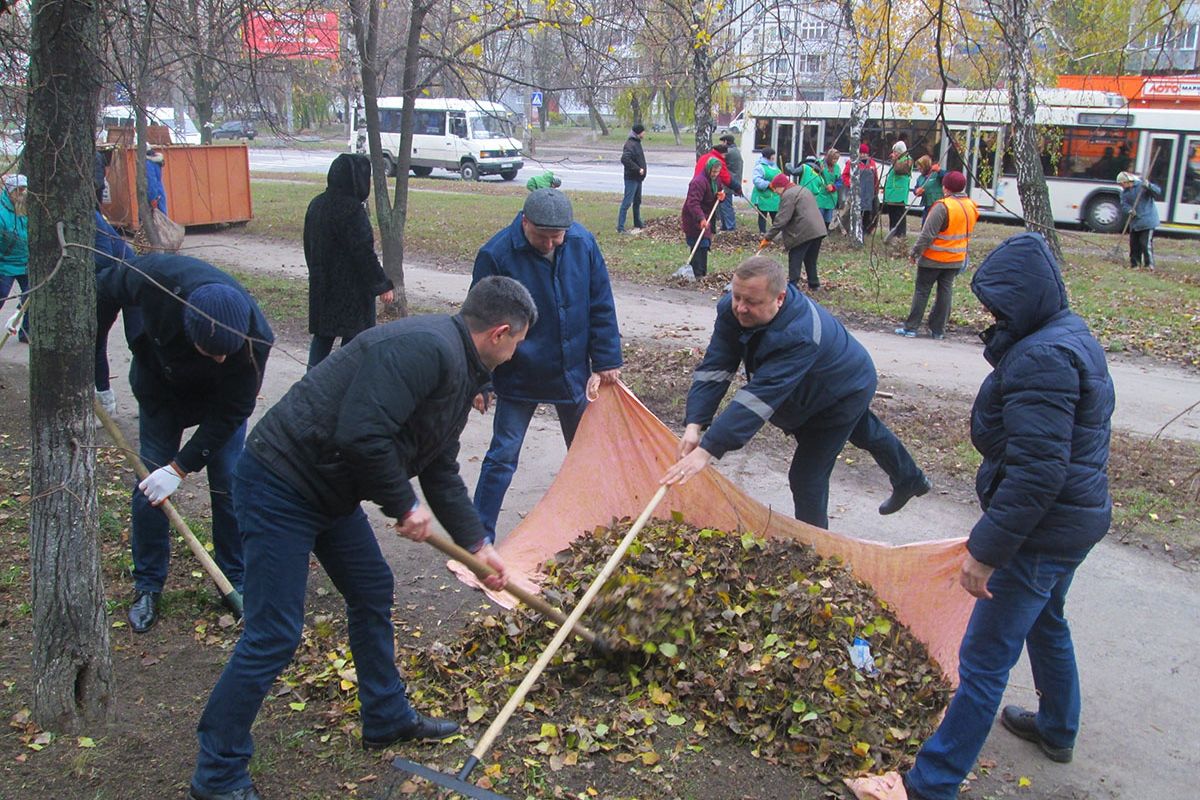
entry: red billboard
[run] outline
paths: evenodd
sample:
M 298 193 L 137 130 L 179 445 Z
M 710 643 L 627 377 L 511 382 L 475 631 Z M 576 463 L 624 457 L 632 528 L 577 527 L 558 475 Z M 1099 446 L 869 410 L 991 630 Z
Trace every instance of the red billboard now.
M 244 39 L 248 50 L 256 56 L 268 56 L 297 59 L 320 60 L 337 60 L 339 56 L 339 22 L 337 13 L 328 11 L 301 11 L 291 12 L 279 11 L 255 11 L 247 14 L 244 26 Z

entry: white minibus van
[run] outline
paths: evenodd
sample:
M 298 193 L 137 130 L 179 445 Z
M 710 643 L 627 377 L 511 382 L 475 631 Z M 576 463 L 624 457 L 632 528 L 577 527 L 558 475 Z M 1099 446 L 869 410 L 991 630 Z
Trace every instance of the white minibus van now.
M 178 117 L 173 107 L 146 107 L 147 124 L 162 125 L 170 130 L 172 144 L 200 145 L 201 141 L 201 134 L 190 116 L 184 110 L 180 110 Z M 105 106 L 102 110 L 100 128 L 102 132 L 108 128 L 123 127 L 133 128 L 135 124 L 133 109 L 129 106 Z
M 520 142 L 516 137 L 516 117 L 504 106 L 494 102 L 446 98 L 417 98 L 416 103 L 411 160 L 411 171 L 419 177 L 428 176 L 435 167 L 460 173 L 464 180 L 477 180 L 480 176 L 497 174 L 507 181 L 515 179 L 523 164 Z M 390 176 L 395 175 L 395 162 L 400 140 L 403 97 L 380 97 L 378 101 L 383 155 Z M 351 130 L 350 149 L 356 148 L 357 132 Z

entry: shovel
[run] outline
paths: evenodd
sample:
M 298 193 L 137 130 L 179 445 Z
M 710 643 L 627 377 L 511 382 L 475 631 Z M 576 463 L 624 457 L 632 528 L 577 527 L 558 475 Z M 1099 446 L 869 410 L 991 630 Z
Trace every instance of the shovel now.
M 686 278 L 694 280 L 695 276 L 694 271 L 690 263 L 705 236 L 704 235 L 705 229 L 702 229 L 693 246 L 686 262 L 674 273 L 674 277 Z M 717 201 L 710 211 L 707 219 L 708 225 L 708 229 L 711 229 L 712 219 L 721 201 Z
M 169 500 L 164 500 L 159 507 L 167 517 L 173 527 L 183 538 L 204 569 L 217 586 L 226 604 L 240 618 L 243 612 L 243 602 L 241 594 L 236 590 Z M 150 473 L 136 453 L 129 445 L 120 429 L 100 404 L 98 400 L 94 400 L 94 411 L 116 446 L 123 452 L 139 479 L 145 479 Z
M 573 628 L 614 571 L 623 556 L 665 495 L 668 486 L 662 484 L 617 547 L 575 608 L 568 617 L 489 727 L 480 738 L 457 776 L 444 773 L 405 759 L 397 758 L 392 762 L 395 769 L 423 778 L 439 786 L 476 800 L 509 800 L 504 797 L 477 786 L 468 781 L 470 774 L 487 754 L 495 740 L 571 632 Z
M 481 580 L 495 573 L 486 563 L 452 541 L 435 534 L 430 536 L 426 541 L 444 554 L 466 566 Z M 540 597 L 514 584 L 510 583 L 503 589 L 524 604 L 561 626 L 567 621 L 567 615 Z M 581 624 L 574 624 L 574 632 L 594 647 L 598 655 L 607 658 L 611 656 L 612 650 L 606 641 L 591 630 Z

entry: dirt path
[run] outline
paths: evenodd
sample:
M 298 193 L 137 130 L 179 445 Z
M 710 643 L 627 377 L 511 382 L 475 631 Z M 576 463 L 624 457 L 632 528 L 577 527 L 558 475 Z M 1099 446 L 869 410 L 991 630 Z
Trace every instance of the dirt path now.
M 1200 718 L 1200 626 L 1200 575 L 1181 570 L 1145 553 L 1108 540 L 1100 544 L 1078 574 L 1072 593 L 1071 614 L 1083 685 L 1083 729 L 1072 765 L 1052 765 L 1029 744 L 996 730 L 981 756 L 997 765 L 979 781 L 972 797 L 1017 796 L 1017 779 L 1028 776 L 1033 786 L 1021 796 L 1048 798 L 1140 798 L 1177 796 L 1193 782 L 1195 720 Z M 914 502 L 910 510 L 885 518 L 874 511 L 888 490 L 883 474 L 853 453 L 854 466 L 838 465 L 831 488 L 831 527 L 864 537 L 897 543 L 966 534 L 977 518 L 977 508 L 967 499 L 938 492 Z M 855 331 L 875 357 L 886 389 L 923 398 L 933 391 L 970 400 L 986 368 L 977 346 L 963 342 L 938 343 Z M 616 296 L 626 337 L 653 338 L 685 346 L 706 344 L 714 298 L 688 291 L 619 285 Z M 1178 370 L 1123 360 L 1113 366 L 1119 391 L 1118 427 L 1149 434 L 1200 395 L 1200 378 Z M 536 415 L 498 529 L 506 532 L 536 503 L 558 472 L 565 450 L 553 415 Z M 224 266 L 300 276 L 305 272 L 300 249 L 233 233 L 189 235 L 187 252 Z M 391 536 L 379 537 L 396 574 L 398 593 L 419 591 L 446 614 L 472 598 L 458 591 L 435 560 Z M 752 446 L 724 458 L 718 468 L 762 501 L 785 511 L 791 507 L 786 481 L 787 463 L 779 453 Z M 467 275 L 411 266 L 406 272 L 411 299 L 428 308 L 461 301 L 467 287 Z M 259 413 L 273 404 L 303 373 L 302 361 L 278 354 L 270 360 Z M 473 414 L 463 437 L 463 474 L 472 488 L 490 436 L 490 419 Z M 121 420 L 130 432 L 136 410 L 125 382 L 128 358 L 116 333 L 110 346 Z M 1037 706 L 1031 676 L 1025 660 L 1016 669 L 1004 701 Z M 280 336 L 281 349 L 298 357 L 307 352 L 307 341 L 295 333 Z M 1174 436 L 1200 441 L 1200 415 L 1170 429 Z M 28 349 L 13 343 L 0 352 L 0 362 L 26 362 Z

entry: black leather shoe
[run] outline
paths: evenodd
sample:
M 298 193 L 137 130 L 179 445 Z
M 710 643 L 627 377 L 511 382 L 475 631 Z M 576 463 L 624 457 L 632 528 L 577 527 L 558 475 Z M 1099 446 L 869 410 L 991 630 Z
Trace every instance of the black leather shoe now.
M 881 515 L 887 515 L 895 513 L 902 509 L 912 498 L 926 495 L 932 488 L 932 484 L 928 477 L 922 475 L 920 481 L 908 488 L 902 489 L 894 489 L 889 498 L 882 503 L 878 510 Z
M 198 788 L 194 784 L 189 788 L 188 800 L 262 800 L 261 796 L 256 790 L 254 786 L 244 788 L 225 793 L 213 793 L 204 791 Z
M 1015 705 L 1009 705 L 1004 707 L 1001 714 L 1001 720 L 1003 727 L 1020 738 L 1036 743 L 1042 751 L 1050 760 L 1060 763 L 1068 763 L 1072 761 L 1073 755 L 1073 748 L 1069 747 L 1065 748 L 1053 747 L 1044 741 L 1037 727 L 1037 714 Z
M 362 745 L 365 750 L 383 749 L 397 743 L 424 739 L 433 740 L 444 739 L 457 733 L 460 728 L 459 724 L 451 720 L 431 718 L 418 713 L 415 721 L 381 738 L 371 738 L 363 737 Z
M 128 614 L 128 619 L 134 632 L 141 633 L 147 632 L 156 622 L 158 618 L 158 605 L 161 594 L 157 592 L 136 592 Z

